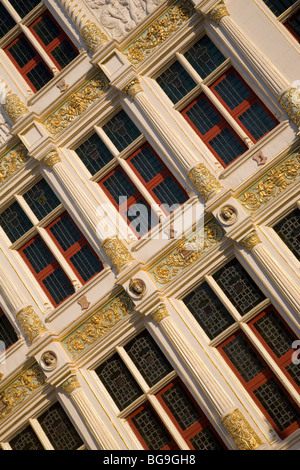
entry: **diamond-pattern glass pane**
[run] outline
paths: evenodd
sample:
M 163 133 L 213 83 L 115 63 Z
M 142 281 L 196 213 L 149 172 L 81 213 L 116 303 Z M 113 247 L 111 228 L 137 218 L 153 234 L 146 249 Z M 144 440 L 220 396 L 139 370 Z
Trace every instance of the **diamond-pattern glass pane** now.
M 30 426 L 28 426 L 14 438 L 9 442 L 10 445 L 13 450 L 23 451 L 34 450 L 44 450 L 44 449 L 41 443 Z
M 242 376 L 245 381 L 248 382 L 265 370 L 265 366 L 257 356 L 252 348 L 246 340 L 242 335 L 239 335 L 233 339 L 229 342 L 222 348 L 225 353 L 236 369 L 238 373 Z
M 152 407 L 148 406 L 142 410 L 135 415 L 132 419 L 132 421 L 150 450 L 160 450 L 170 442 L 171 438 L 157 416 Z
M 39 423 L 50 441 L 52 445 L 55 450 L 75 450 L 82 446 L 83 442 L 74 427 L 67 415 L 60 405 L 61 404 L 57 403 L 51 407 L 43 414 L 38 418 Z
M 95 371 L 115 402 L 119 409 L 123 410 L 139 397 L 141 396 L 143 392 L 135 381 L 119 356 L 115 354 L 95 370 Z
M 227 264 L 214 274 L 213 277 L 224 292 L 241 315 L 244 315 L 266 299 L 264 295 L 260 290 L 245 270 L 235 258 L 229 263 Z
M 26 202 L 37 218 L 41 220 L 54 210 L 54 209 L 60 205 L 60 201 L 54 192 L 44 179 L 35 185 L 29 190 L 23 196 Z
M 210 339 L 214 339 L 216 337 L 234 323 L 234 319 L 214 292 L 207 283 L 203 283 L 194 290 L 193 292 L 183 299 L 184 302 L 193 315 Z
M 180 383 L 176 383 L 166 390 L 161 396 L 161 397 L 165 403 L 180 426 L 182 430 L 186 430 L 198 421 L 202 417 L 198 409 L 186 392 Z
M 269 311 L 262 317 L 254 323 L 254 326 L 258 332 L 263 338 L 266 342 L 270 348 L 276 355 L 279 358 L 291 350 L 292 345 L 294 338 L 289 332 L 283 323 L 279 318 L 273 311 Z
M 16 241 L 34 226 L 23 210 L 16 201 L 8 208 L 0 214 L 0 224 L 6 234 L 12 243 Z
M 130 343 L 125 346 L 126 351 L 145 380 L 150 387 L 154 385 L 174 369 L 172 367 L 169 363 L 158 347 L 153 339 L 147 331 L 144 331 L 133 339 Z
M 284 242 L 297 258 L 300 261 L 300 209 L 295 210 L 276 225 L 275 224 L 274 229 Z
M 191 443 L 196 450 L 209 450 L 213 451 L 215 450 L 219 451 L 224 450 L 224 448 L 221 444 L 220 442 L 212 431 L 209 427 L 207 427 L 201 431 L 192 438 L 190 440 Z
M 299 413 L 285 395 L 277 383 L 274 379 L 271 379 L 256 389 L 254 392 L 255 395 L 262 405 L 269 414 L 277 426 L 282 431 L 298 420 L 300 417 Z

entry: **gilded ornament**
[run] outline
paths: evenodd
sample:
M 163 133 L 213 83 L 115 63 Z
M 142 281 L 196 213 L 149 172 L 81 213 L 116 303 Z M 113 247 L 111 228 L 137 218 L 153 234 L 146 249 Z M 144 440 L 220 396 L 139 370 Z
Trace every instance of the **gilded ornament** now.
M 115 237 L 111 237 L 105 240 L 102 244 L 102 246 L 113 265 L 116 269 L 118 274 L 122 268 L 126 265 L 130 263 L 134 260 L 130 252 L 123 242 L 116 236 Z
M 70 395 L 76 390 L 80 388 L 80 385 L 78 379 L 76 375 L 74 375 L 67 379 L 61 386 L 62 390 L 69 395 Z
M 240 411 L 241 410 L 236 409 L 231 413 L 226 416 L 222 419 L 222 422 L 225 427 L 237 446 L 239 450 L 254 450 L 263 444 L 262 440 L 252 428 L 248 422 Z
M 88 319 L 62 340 L 62 344 L 72 359 L 85 351 L 93 343 L 106 334 L 124 318 L 134 311 L 134 304 L 128 295 L 124 292 L 123 292 L 92 314 Z
M 15 123 L 21 117 L 30 112 L 26 105 L 22 102 L 18 96 L 10 91 L 11 92 L 8 92 L 6 96 L 5 103 L 3 104 L 4 108 L 12 122 Z
M 221 20 L 226 16 L 230 16 L 226 6 L 223 1 L 211 9 L 208 14 L 209 19 L 210 19 L 218 25 L 219 25 Z
M 279 100 L 280 103 L 282 107 L 287 113 L 294 123 L 299 127 L 300 127 L 300 92 L 298 89 L 294 88 L 290 88 L 283 93 Z
M 181 1 L 178 1 L 162 15 L 159 19 L 155 21 L 134 41 L 123 52 L 132 64 L 138 64 L 142 61 L 185 23 L 190 19 L 194 12 L 194 8 L 190 0 L 185 0 Z
M 137 93 L 143 92 L 143 90 L 140 84 L 140 81 L 136 78 L 135 78 L 128 83 L 124 89 L 124 93 L 126 94 L 133 100 Z
M 252 232 L 242 239 L 240 243 L 243 246 L 250 252 L 252 251 L 255 246 L 261 243 L 261 241 L 257 232 L 258 231 L 252 231 Z
M 107 91 L 109 87 L 109 81 L 103 72 L 101 71 L 90 80 L 77 92 L 72 94 L 61 107 L 49 116 L 44 122 L 45 127 L 51 135 L 56 135 L 70 125 L 71 122 L 83 113 Z
M 55 368 L 57 364 L 57 357 L 55 353 L 51 351 L 44 352 L 41 358 L 41 363 L 42 367 L 46 370 L 51 370 Z
M 5 154 L 0 158 L 0 184 L 2 183 L 14 173 L 18 170 L 28 161 L 30 157 L 29 158 L 28 152 L 25 146 L 21 143 Z
M 190 170 L 188 177 L 195 186 L 205 201 L 207 201 L 214 193 L 219 192 L 223 188 L 221 184 L 213 174 L 206 168 L 204 164 L 199 164 Z
M 235 209 L 233 207 L 229 206 L 225 206 L 220 210 L 219 215 L 221 219 L 224 223 L 228 225 L 233 223 L 236 221 L 237 217 L 237 213 Z
M 52 150 L 44 159 L 43 161 L 46 166 L 50 169 L 52 170 L 56 164 L 58 164 L 62 162 L 61 158 L 57 150 Z
M 106 35 L 99 29 L 97 25 L 89 20 L 88 20 L 85 25 L 81 30 L 81 35 L 87 46 L 92 52 L 95 52 L 99 46 L 103 44 L 108 41 L 108 39 Z
M 156 322 L 154 323 L 160 324 L 161 321 L 170 316 L 165 305 L 166 304 L 161 304 L 150 314 L 151 318 Z
M 41 320 L 35 312 L 31 306 L 25 307 L 16 314 L 16 316 L 22 328 L 30 343 L 32 343 L 37 336 L 47 331 L 47 329 Z
M 131 279 L 129 285 L 129 290 L 135 295 L 139 297 L 141 297 L 145 294 L 146 290 L 146 286 L 143 280 L 139 279 Z
M 284 162 L 270 170 L 260 181 L 248 189 L 241 195 L 238 198 L 243 206 L 252 214 L 266 203 L 275 198 L 292 184 L 300 178 L 300 154 L 298 150 L 297 152 L 290 156 Z

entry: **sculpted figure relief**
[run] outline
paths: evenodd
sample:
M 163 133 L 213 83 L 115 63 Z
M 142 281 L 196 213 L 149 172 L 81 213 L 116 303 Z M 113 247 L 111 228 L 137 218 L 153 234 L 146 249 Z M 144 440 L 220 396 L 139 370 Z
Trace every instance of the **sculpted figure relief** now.
M 86 0 L 87 5 L 91 8 L 98 19 L 111 38 L 115 39 L 119 39 L 124 36 L 149 14 L 152 13 L 163 0 Z

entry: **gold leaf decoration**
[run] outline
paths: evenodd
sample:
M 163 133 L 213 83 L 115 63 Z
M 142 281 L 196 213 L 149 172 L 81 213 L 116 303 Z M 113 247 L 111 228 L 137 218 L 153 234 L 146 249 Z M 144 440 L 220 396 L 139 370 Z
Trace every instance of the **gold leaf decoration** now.
M 0 157 L 0 184 L 4 182 L 5 180 L 22 167 L 24 163 L 26 163 L 29 159 L 28 151 L 24 145 L 21 143 L 15 147 L 7 153 Z

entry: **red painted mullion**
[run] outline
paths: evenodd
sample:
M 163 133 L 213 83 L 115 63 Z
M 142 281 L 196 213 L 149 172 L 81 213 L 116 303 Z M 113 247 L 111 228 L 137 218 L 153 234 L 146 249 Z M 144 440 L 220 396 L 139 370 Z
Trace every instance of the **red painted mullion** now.
M 21 34 L 12 42 L 4 49 L 8 56 L 15 66 L 22 74 L 26 74 L 34 68 L 38 63 L 42 62 L 41 58 L 35 49 L 29 42 L 24 34 Z M 21 67 L 9 51 L 10 48 L 19 41 L 23 36 L 30 45 L 37 55 L 32 59 L 23 67 Z

